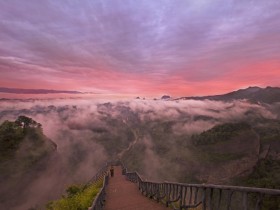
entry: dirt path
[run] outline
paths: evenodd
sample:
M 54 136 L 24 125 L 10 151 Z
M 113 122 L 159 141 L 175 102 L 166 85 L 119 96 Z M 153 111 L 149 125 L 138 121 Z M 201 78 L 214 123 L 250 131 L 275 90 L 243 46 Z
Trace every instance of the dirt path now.
M 170 209 L 161 204 L 157 203 L 157 202 L 142 195 L 138 189 L 136 184 L 126 180 L 125 176 L 121 175 L 121 167 L 115 167 L 115 176 L 109 179 L 109 183 L 106 189 L 106 201 L 105 205 L 104 210 L 145 210 L 149 209 L 154 210 L 166 210 Z
M 121 159 L 125 152 L 129 151 L 138 141 L 138 137 L 135 131 L 133 129 L 132 131 L 134 136 L 134 140 L 131 142 L 130 143 L 127 148 L 123 150 L 118 154 L 117 155 L 118 158 Z

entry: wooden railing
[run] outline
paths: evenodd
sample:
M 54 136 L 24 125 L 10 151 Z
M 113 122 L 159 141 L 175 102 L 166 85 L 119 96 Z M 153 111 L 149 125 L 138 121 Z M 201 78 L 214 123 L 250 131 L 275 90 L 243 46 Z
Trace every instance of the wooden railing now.
M 100 191 L 95 198 L 91 207 L 88 208 L 88 210 L 99 210 L 103 209 L 104 204 L 105 200 L 105 189 L 108 183 L 109 176 L 107 175 L 109 174 L 106 174 L 103 179 L 103 185 L 101 189 L 100 190 Z
M 105 203 L 105 195 L 106 195 L 105 191 L 106 187 L 108 184 L 109 177 L 108 172 L 108 167 L 114 165 L 121 165 L 121 162 L 119 161 L 111 161 L 104 164 L 104 165 L 96 174 L 96 175 L 91 178 L 91 180 L 86 184 L 93 184 L 98 182 L 102 180 L 100 179 L 103 179 L 103 183 L 102 187 L 97 195 L 94 200 L 91 207 L 88 208 L 88 210 L 102 210 Z
M 260 210 L 264 209 L 271 210 L 280 210 L 280 189 L 273 189 L 257 188 L 232 186 L 205 184 L 190 184 L 167 182 L 158 182 L 144 181 L 137 172 L 127 172 L 127 169 L 122 165 L 123 169 L 123 173 L 127 178 L 128 180 L 138 184 L 139 190 L 146 196 L 164 204 L 168 207 L 175 209 L 186 210 L 190 209 L 209 210 L 250 210 L 248 209 Z
M 109 165 L 122 165 L 122 174 L 125 175 L 128 180 L 137 184 L 139 189 L 143 195 L 162 203 L 168 207 L 178 210 L 235 210 L 280 210 L 280 189 L 275 189 L 257 188 L 207 184 L 190 184 L 170 182 L 154 182 L 145 180 L 136 172 L 128 172 L 124 165 L 119 161 L 112 162 L 109 162 L 92 178 L 91 183 L 100 179 L 103 178 L 103 185 L 89 210 L 100 210 L 103 208 L 105 200 L 105 189 L 108 183 L 109 176 L 107 172 Z
M 107 163 L 101 168 L 100 168 L 98 172 L 90 179 L 86 185 L 86 186 L 90 184 L 93 184 L 98 182 L 102 179 L 103 179 L 106 174 L 107 174 L 108 170 L 108 163 Z

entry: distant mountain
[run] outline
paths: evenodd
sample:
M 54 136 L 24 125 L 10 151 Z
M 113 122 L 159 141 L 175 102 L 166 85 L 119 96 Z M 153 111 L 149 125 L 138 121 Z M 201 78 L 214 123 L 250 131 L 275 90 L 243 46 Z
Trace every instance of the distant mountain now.
M 280 102 L 280 88 L 278 87 L 268 87 L 264 88 L 256 87 L 248 87 L 248 88 L 235 91 L 226 94 L 220 95 L 209 96 L 193 97 L 184 97 L 176 99 L 177 100 L 186 100 L 190 99 L 197 100 L 204 100 L 209 99 L 207 100 L 225 101 L 229 101 L 241 99 L 246 99 L 250 101 L 255 103 L 258 102 L 272 104 L 270 103 Z
M 167 95 L 164 95 L 160 98 L 163 100 L 167 100 L 171 99 L 171 97 Z
M 75 94 L 83 94 L 83 92 L 75 91 L 58 90 L 40 89 L 22 89 L 12 88 L 0 87 L 0 92 L 5 93 L 22 94 L 54 94 L 58 93 Z

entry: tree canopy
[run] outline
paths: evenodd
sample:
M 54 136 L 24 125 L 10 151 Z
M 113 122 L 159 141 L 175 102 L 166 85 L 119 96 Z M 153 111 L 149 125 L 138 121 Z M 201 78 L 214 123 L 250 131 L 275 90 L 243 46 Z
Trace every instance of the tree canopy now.
M 15 120 L 16 125 L 21 126 L 23 126 L 23 128 L 30 127 L 41 127 L 41 125 L 42 124 L 38 123 L 31 118 L 30 118 L 22 115 L 18 117 L 16 121 Z

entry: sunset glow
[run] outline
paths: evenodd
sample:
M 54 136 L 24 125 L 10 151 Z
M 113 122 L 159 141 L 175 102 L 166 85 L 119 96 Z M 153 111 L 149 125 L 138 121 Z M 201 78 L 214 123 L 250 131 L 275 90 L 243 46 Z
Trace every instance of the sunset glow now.
M 0 2 L 0 87 L 38 89 L 73 90 L 97 94 L 114 95 L 133 97 L 158 97 L 165 93 L 176 97 L 183 96 L 219 94 L 250 86 L 280 86 L 280 1 L 276 0 L 263 1 L 259 0 L 252 1 L 196 0 L 191 1 L 183 0 L 172 1 L 168 0 L 154 1 L 147 0 L 141 1 L 106 0 L 60 1 L 13 0 Z

